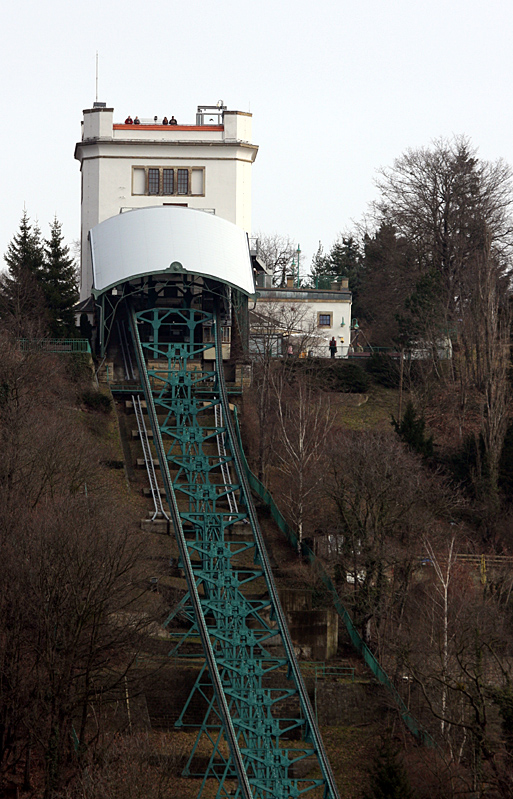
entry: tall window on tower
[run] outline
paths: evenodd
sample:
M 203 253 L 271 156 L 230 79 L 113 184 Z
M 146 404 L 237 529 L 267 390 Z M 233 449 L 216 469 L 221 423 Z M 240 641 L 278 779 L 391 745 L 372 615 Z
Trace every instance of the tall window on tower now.
M 159 195 L 159 189 L 160 179 L 159 170 L 151 168 L 152 169 L 148 169 L 148 194 L 153 195 Z
M 177 169 L 177 194 L 182 195 L 189 195 L 189 173 L 188 169 Z
M 138 167 L 132 167 L 132 195 L 178 196 L 205 196 L 205 167 Z
M 163 195 L 172 195 L 174 192 L 174 170 L 165 168 L 163 170 Z

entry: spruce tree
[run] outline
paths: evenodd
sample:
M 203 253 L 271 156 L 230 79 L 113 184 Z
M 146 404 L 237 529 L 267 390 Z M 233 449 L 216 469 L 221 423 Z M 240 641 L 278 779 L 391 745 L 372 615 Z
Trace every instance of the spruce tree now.
M 392 425 L 399 436 L 408 446 L 412 450 L 426 457 L 432 457 L 434 452 L 433 437 L 431 436 L 427 437 L 425 433 L 425 420 L 423 415 L 417 416 L 413 403 L 409 400 L 402 420 L 397 420 L 392 416 Z
M 44 260 L 44 251 L 38 226 L 32 226 L 25 209 L 18 232 L 9 244 L 4 259 L 9 270 L 0 276 L 0 316 L 17 337 L 43 335 L 45 328 L 45 306 L 44 297 L 40 287 L 40 283 Z
M 323 288 L 329 288 L 332 281 L 345 277 L 349 283 L 349 289 L 354 293 L 352 302 L 353 312 L 356 316 L 360 315 L 358 299 L 363 277 L 364 260 L 359 242 L 352 235 L 338 239 L 333 245 L 331 251 L 325 255 L 320 244 L 312 263 L 311 273 L 313 284 Z
M 4 260 L 6 261 L 11 279 L 18 279 L 22 273 L 28 272 L 37 278 L 41 271 L 44 257 L 39 228 L 31 225 L 26 210 L 24 210 L 18 234 L 14 236 L 8 247 L 7 252 L 4 256 Z
M 364 794 L 364 799 L 414 799 L 414 794 L 410 785 L 406 771 L 399 757 L 398 750 L 389 739 L 384 739 L 376 758 L 371 771 L 370 790 Z
M 50 229 L 50 238 L 45 241 L 44 254 L 44 261 L 41 273 L 41 284 L 47 306 L 48 324 L 50 336 L 58 338 L 76 335 L 77 329 L 74 318 L 73 307 L 79 299 L 74 259 L 70 256 L 69 247 L 64 244 L 61 223 L 55 218 Z

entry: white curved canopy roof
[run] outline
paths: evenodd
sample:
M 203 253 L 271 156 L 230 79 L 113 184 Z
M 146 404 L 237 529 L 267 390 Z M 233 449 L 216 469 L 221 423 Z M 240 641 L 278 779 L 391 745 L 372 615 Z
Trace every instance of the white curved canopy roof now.
M 93 293 L 97 295 L 134 277 L 150 274 L 185 272 L 212 277 L 233 286 L 250 295 L 255 293 L 253 274 L 246 233 L 233 223 L 211 214 L 183 207 L 159 206 L 126 212 L 110 218 L 91 229 L 90 234 L 93 274 Z

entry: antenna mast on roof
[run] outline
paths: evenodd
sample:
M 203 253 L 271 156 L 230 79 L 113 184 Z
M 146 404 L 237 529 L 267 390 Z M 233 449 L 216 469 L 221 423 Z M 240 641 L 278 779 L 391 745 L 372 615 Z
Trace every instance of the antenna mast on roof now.
M 106 108 L 106 102 L 99 102 L 98 97 L 99 70 L 99 60 L 98 51 L 96 51 L 96 99 L 93 104 L 93 108 Z

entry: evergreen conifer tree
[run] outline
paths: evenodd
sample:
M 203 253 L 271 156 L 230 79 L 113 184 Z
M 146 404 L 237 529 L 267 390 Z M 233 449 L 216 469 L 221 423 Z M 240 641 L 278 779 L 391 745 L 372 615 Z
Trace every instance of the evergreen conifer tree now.
M 39 227 L 31 225 L 26 211 L 24 211 L 18 232 L 9 244 L 4 259 L 9 270 L 0 276 L 0 316 L 12 330 L 13 334 L 18 337 L 40 335 L 44 334 L 45 324 L 45 308 L 44 297 L 40 287 L 40 281 L 43 268 L 44 252 Z
M 364 794 L 364 799 L 414 799 L 414 794 L 410 785 L 406 771 L 398 755 L 398 751 L 389 739 L 385 739 L 382 744 L 378 753 L 371 772 L 370 790 Z
M 338 238 L 333 245 L 331 250 L 328 254 L 324 254 L 321 243 L 312 262 L 311 273 L 313 284 L 323 288 L 329 288 L 331 281 L 344 277 L 349 280 L 349 288 L 353 293 L 353 313 L 359 316 L 358 298 L 363 276 L 364 260 L 359 242 L 352 236 Z
M 44 261 L 41 273 L 41 284 L 47 306 L 48 324 L 50 336 L 58 338 L 72 336 L 78 333 L 74 318 L 73 307 L 79 299 L 77 288 L 76 274 L 74 261 L 70 254 L 68 246 L 64 244 L 61 223 L 55 218 L 50 229 L 50 238 L 45 241 L 44 252 Z
M 4 257 L 8 267 L 11 279 L 15 279 L 19 278 L 20 274 L 26 271 L 31 273 L 36 279 L 41 271 L 44 258 L 39 227 L 31 225 L 26 210 L 24 210 L 20 225 L 19 232 L 13 238 L 8 247 L 7 252 Z
M 423 416 L 418 417 L 412 402 L 409 400 L 402 420 L 392 419 L 392 424 L 399 436 L 408 446 L 411 450 L 427 457 L 431 457 L 434 451 L 433 440 L 432 436 L 427 437 L 425 433 L 425 420 Z

